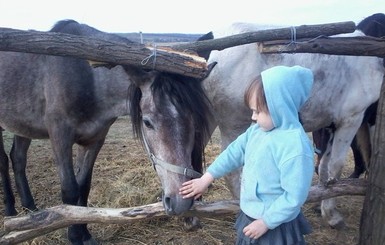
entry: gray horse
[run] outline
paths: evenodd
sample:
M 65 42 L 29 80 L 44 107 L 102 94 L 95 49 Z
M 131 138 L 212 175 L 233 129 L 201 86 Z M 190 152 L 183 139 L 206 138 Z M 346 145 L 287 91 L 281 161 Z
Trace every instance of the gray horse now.
M 199 81 L 192 78 L 127 66 L 118 66 L 110 70 L 103 68 L 93 70 L 85 60 L 74 58 L 0 51 L 0 127 L 15 134 L 14 144 L 10 154 L 15 174 L 17 188 L 24 207 L 31 210 L 36 209 L 28 184 L 25 171 L 27 150 L 32 139 L 50 139 L 60 179 L 63 204 L 87 206 L 87 201 L 91 185 L 92 171 L 96 158 L 105 140 L 108 130 L 117 117 L 128 114 L 133 115 L 133 126 L 149 153 L 162 184 L 163 192 L 163 201 L 167 214 L 178 215 L 188 210 L 193 204 L 193 199 L 182 199 L 178 192 L 179 187 L 184 181 L 198 176 L 202 169 L 202 154 L 204 143 L 208 138 L 207 128 L 210 106 Z M 74 21 L 68 20 L 57 23 L 51 31 L 95 37 L 114 41 L 125 42 L 129 41 L 116 35 L 105 33 L 86 25 L 82 25 Z M 8 159 L 1 140 L 0 151 L 0 167 L 5 195 L 6 215 L 16 215 L 8 170 Z M 72 244 L 96 244 L 85 224 L 69 226 L 68 237 Z M 72 159 L 72 147 L 74 143 L 78 145 L 75 164 Z

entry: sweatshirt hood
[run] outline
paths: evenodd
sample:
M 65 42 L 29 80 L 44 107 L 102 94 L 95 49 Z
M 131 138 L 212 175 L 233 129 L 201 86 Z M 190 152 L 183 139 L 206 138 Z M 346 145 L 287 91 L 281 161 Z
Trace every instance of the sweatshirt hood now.
M 308 98 L 311 90 L 314 78 L 311 70 L 300 66 L 294 66 L 290 67 L 284 66 L 276 66 L 262 72 L 261 75 L 268 108 L 275 128 L 279 128 L 286 129 L 299 126 L 300 125 L 298 112 Z

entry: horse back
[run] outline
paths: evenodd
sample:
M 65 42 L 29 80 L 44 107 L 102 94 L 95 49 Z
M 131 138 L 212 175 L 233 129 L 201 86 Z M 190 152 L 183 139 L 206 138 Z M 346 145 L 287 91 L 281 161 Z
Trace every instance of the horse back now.
M 315 79 L 310 97 L 301 110 L 301 119 L 306 130 L 310 131 L 327 126 L 332 122 L 342 124 L 352 116 L 359 118 L 363 116 L 364 110 L 378 98 L 384 70 L 382 59 L 375 57 L 362 57 L 319 54 L 298 53 L 294 54 L 266 54 L 260 53 L 257 44 L 248 44 L 213 52 L 208 60 L 208 64 L 214 61 L 218 63 L 209 76 L 205 81 L 209 95 L 214 105 L 222 106 L 225 98 L 231 98 L 233 105 L 238 105 L 244 111 L 248 110 L 243 103 L 243 92 L 245 87 L 264 70 L 277 65 L 284 65 L 288 66 L 301 65 L 313 71 Z M 242 33 L 274 28 L 266 26 L 260 26 L 248 23 L 238 23 L 231 26 L 228 32 L 214 32 L 215 38 Z M 236 120 L 247 120 L 251 114 L 238 115 Z
M 78 59 L 24 53 L 6 52 L 0 52 L 0 125 L 6 129 L 17 134 L 30 138 L 47 138 L 47 116 L 54 115 L 61 115 L 63 119 L 68 116 L 72 120 L 79 122 L 92 115 L 97 110 L 93 90 L 93 76 L 91 68 L 86 61 Z

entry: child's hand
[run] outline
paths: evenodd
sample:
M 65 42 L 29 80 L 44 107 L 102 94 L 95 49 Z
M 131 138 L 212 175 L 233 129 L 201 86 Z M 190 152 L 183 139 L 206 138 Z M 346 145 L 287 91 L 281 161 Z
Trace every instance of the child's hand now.
M 209 173 L 205 173 L 202 177 L 188 181 L 183 183 L 181 188 L 179 190 L 179 194 L 180 194 L 185 198 L 190 198 L 194 197 L 195 200 L 202 196 L 203 193 L 207 190 L 209 185 L 213 182 L 214 178 Z
M 253 239 L 257 239 L 267 232 L 268 230 L 268 228 L 262 219 L 257 219 L 251 223 L 243 229 L 243 233 L 247 236 Z

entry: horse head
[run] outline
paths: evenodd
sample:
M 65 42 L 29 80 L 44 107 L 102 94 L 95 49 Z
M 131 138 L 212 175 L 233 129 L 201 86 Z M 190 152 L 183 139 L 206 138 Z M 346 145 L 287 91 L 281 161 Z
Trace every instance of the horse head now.
M 209 138 L 208 121 L 210 110 L 210 104 L 198 80 L 178 75 L 155 71 L 146 71 L 135 67 L 125 66 L 126 71 L 133 82 L 130 88 L 131 108 L 130 113 L 134 134 L 140 138 L 162 183 L 163 192 L 162 201 L 167 214 L 178 215 L 190 209 L 193 203 L 193 199 L 183 199 L 179 192 L 182 183 L 190 179 L 199 177 L 202 172 L 202 159 L 204 147 Z

